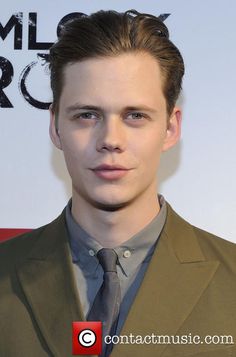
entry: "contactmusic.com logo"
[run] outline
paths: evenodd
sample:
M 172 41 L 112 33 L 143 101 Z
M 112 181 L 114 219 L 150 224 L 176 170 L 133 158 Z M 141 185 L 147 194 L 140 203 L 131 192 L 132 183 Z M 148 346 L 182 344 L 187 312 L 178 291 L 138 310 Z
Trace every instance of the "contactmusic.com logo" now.
M 93 354 L 97 355 L 101 354 L 102 350 L 102 322 L 100 321 L 90 322 L 92 321 L 85 321 L 81 322 L 73 322 L 72 325 L 73 334 L 72 349 L 72 355 L 89 355 Z

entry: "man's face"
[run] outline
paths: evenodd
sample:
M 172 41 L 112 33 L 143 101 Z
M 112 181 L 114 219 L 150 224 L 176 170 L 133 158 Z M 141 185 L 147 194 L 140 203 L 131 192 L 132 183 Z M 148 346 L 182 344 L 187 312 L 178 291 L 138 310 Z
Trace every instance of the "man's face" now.
M 143 196 L 147 199 L 157 192 L 157 173 L 161 152 L 166 150 L 175 144 L 179 138 L 180 126 L 180 112 L 176 107 L 169 119 L 166 110 L 166 101 L 163 94 L 161 73 L 158 63 L 150 54 L 140 53 L 123 54 L 116 57 L 90 59 L 65 66 L 64 74 L 64 84 L 59 104 L 58 119 L 58 134 L 55 129 L 55 117 L 52 112 L 50 130 L 52 140 L 57 147 L 63 150 L 67 167 L 72 179 L 73 195 L 93 206 L 108 210 L 123 207 Z

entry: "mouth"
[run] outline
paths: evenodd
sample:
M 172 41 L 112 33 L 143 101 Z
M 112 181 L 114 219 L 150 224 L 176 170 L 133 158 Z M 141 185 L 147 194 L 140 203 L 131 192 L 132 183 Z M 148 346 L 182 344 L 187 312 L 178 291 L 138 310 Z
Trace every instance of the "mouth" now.
M 112 165 L 106 164 L 102 164 L 98 166 L 93 169 L 94 170 L 129 170 L 125 167 L 120 165 Z
M 105 164 L 97 166 L 93 169 L 92 170 L 95 175 L 100 178 L 107 180 L 117 180 L 125 176 L 125 175 L 131 170 L 119 165 L 110 165 Z

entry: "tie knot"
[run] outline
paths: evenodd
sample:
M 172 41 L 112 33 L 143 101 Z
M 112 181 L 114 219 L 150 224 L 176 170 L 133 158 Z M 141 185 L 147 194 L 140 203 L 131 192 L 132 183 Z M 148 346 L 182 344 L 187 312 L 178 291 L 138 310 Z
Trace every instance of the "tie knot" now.
M 116 267 L 118 257 L 116 253 L 113 249 L 107 248 L 103 248 L 98 251 L 97 256 L 98 259 L 100 264 L 101 264 L 105 274 L 106 271 L 107 272 L 117 272 Z

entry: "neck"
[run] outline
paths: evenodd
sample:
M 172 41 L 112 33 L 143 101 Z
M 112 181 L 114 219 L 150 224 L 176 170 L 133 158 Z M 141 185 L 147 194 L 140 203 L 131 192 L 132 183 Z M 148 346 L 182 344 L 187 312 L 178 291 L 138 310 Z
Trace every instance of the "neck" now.
M 147 192 L 137 198 L 132 202 L 123 208 L 116 211 L 108 212 L 95 207 L 86 201 L 73 189 L 72 198 L 72 214 L 77 223 L 92 237 L 104 247 L 110 248 L 121 245 L 124 242 L 140 231 L 153 220 L 158 213 L 160 208 L 156 192 Z

